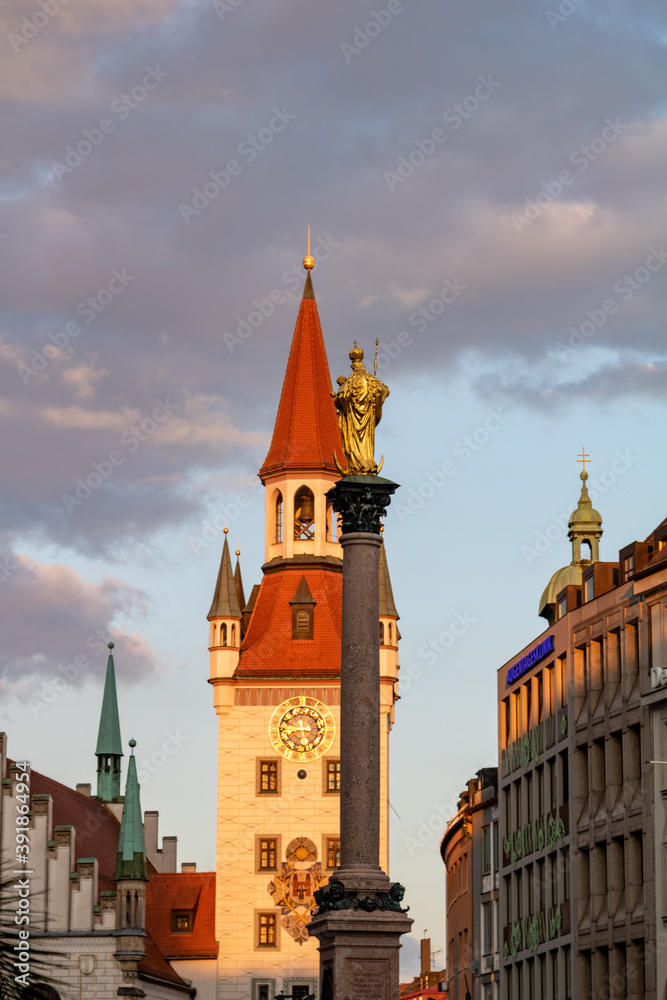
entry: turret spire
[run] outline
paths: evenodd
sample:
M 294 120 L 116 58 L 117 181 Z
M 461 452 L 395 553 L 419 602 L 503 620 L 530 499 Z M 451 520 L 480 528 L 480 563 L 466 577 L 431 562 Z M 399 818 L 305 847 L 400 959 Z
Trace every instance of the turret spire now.
M 208 616 L 209 621 L 214 618 L 241 618 L 241 609 L 238 598 L 234 572 L 232 566 L 227 537 L 228 530 L 226 527 L 222 556 L 213 601 Z
M 108 803 L 120 797 L 121 760 L 123 755 L 121 739 L 113 654 L 114 642 L 108 644 L 109 651 L 97 743 L 95 754 L 98 760 L 97 773 L 97 798 Z
M 146 852 L 142 821 L 142 815 L 134 749 L 136 741 L 132 739 L 128 742 L 132 750 L 128 765 L 128 771 L 119 839 L 119 843 L 115 875 L 115 880 L 148 880 Z
M 236 555 L 237 559 L 234 574 L 234 582 L 238 605 L 242 612 L 245 607 L 246 603 L 245 599 L 241 572 L 240 563 L 240 549 L 237 537 L 237 544 Z

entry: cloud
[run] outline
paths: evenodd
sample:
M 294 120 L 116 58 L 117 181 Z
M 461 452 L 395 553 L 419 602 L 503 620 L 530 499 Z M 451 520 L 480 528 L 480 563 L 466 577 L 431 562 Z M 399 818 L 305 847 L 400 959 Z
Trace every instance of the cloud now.
M 157 670 L 154 654 L 139 631 L 148 611 L 145 594 L 115 577 L 106 576 L 99 585 L 85 580 L 73 569 L 65 565 L 41 563 L 19 552 L 5 549 L 0 560 L 0 624 L 4 638 L 0 661 L 0 675 L 14 692 L 21 694 L 32 689 L 35 678 L 62 676 L 59 668 L 75 662 L 77 655 L 89 661 L 77 674 L 77 684 L 92 675 L 101 676 L 108 642 L 112 640 L 118 644 L 118 671 L 129 680 L 138 680 Z

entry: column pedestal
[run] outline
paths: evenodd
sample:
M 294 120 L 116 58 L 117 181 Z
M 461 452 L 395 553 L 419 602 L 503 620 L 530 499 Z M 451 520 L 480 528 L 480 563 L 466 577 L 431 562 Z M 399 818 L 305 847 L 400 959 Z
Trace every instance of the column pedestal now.
M 398 1000 L 400 936 L 409 931 L 412 923 L 401 906 L 404 891 L 401 885 L 392 883 L 379 864 L 380 802 L 379 572 L 380 522 L 397 484 L 373 475 L 344 477 L 327 495 L 336 511 L 342 515 L 343 589 L 341 690 L 341 866 L 325 888 L 314 893 L 319 910 L 308 926 L 309 934 L 319 939 L 321 984 L 319 1000 Z

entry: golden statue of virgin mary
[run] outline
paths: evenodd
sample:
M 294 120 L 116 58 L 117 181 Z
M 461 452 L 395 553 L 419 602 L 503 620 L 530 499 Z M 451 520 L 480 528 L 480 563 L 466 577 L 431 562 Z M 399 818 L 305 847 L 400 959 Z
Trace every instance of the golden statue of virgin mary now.
M 381 419 L 383 403 L 389 394 L 389 389 L 376 375 L 368 372 L 363 363 L 364 353 L 355 343 L 349 355 L 353 372 L 348 377 L 340 376 L 337 380 L 338 390 L 332 393 L 337 411 L 344 453 L 348 466 L 345 471 L 334 454 L 334 458 L 338 469 L 342 475 L 378 475 L 379 469 L 374 457 L 375 428 Z

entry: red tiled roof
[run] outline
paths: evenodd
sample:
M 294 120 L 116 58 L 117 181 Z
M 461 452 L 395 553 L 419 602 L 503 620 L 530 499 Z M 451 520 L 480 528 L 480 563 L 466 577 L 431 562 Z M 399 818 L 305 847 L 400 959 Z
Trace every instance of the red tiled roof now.
M 309 274 L 297 319 L 270 448 L 260 472 L 260 476 L 288 469 L 336 471 L 333 455 L 335 449 L 340 460 L 344 462 L 336 411 L 331 394 L 331 378 L 316 303 L 312 293 Z
M 147 910 L 151 915 L 151 931 L 162 953 L 169 959 L 204 958 L 217 958 L 218 947 L 215 937 L 215 872 L 197 873 L 159 873 L 153 876 L 147 886 Z M 193 933 L 172 933 L 172 910 L 194 910 Z
M 303 563 L 265 574 L 260 586 L 250 623 L 242 644 L 240 660 L 235 677 L 285 676 L 294 677 L 338 677 L 340 673 L 340 656 L 342 601 L 342 573 L 319 566 L 305 569 Z M 316 603 L 314 610 L 314 638 L 310 640 L 293 640 L 292 635 L 292 609 L 289 603 L 296 593 L 302 576 L 305 576 L 309 590 Z

